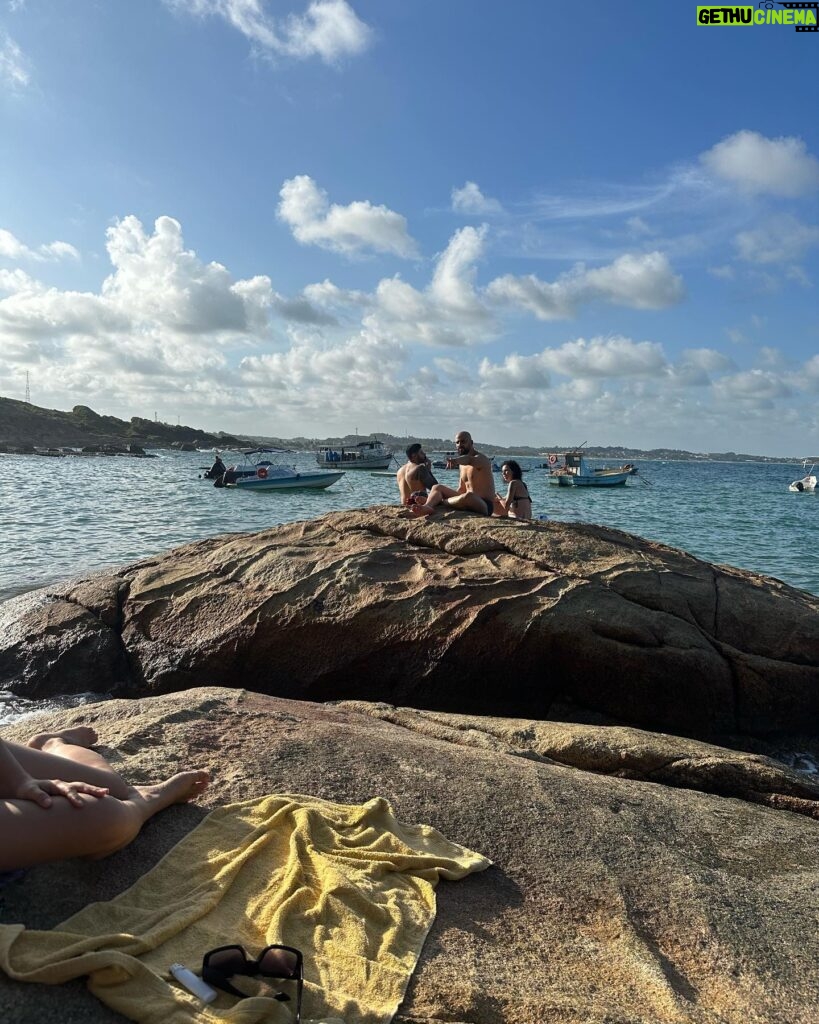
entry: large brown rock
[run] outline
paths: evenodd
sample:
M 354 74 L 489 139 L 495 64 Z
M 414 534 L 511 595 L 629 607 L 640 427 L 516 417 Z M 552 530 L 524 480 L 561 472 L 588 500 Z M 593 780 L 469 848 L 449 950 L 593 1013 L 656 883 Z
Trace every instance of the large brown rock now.
M 355 702 L 337 706 L 282 700 L 235 690 L 205 689 L 148 699 L 112 701 L 26 721 L 2 732 L 7 739 L 82 721 L 96 726 L 103 750 L 132 782 L 150 782 L 188 765 L 210 767 L 214 780 L 202 806 L 173 807 L 149 823 L 131 847 L 102 862 L 46 866 L 32 871 L 22 884 L 5 890 L 3 920 L 50 928 L 91 901 L 108 899 L 137 880 L 215 804 L 277 792 L 301 792 L 349 803 L 384 795 L 405 822 L 429 822 L 449 838 L 491 857 L 493 869 L 438 888 L 438 914 L 396 1024 L 811 1024 L 819 1020 L 819 932 L 815 926 L 819 905 L 819 786 L 763 757 L 635 730 L 450 715 Z M 114 1024 L 121 1019 L 93 999 L 78 981 L 56 989 L 1 980 L 0 997 L 3 1024 Z
M 377 508 L 335 513 L 249 535 L 229 535 L 193 544 L 53 595 L 52 604 L 88 610 L 88 631 L 111 630 L 104 669 L 87 682 L 105 689 L 117 682 L 132 693 L 160 693 L 202 684 L 244 686 L 272 694 L 318 701 L 341 698 L 379 700 L 422 708 L 546 718 L 554 700 L 570 701 L 625 722 L 692 735 L 815 731 L 819 720 L 819 599 L 770 578 L 706 563 L 681 551 L 603 527 L 584 524 L 516 522 L 449 513 L 424 521 L 406 519 L 403 509 Z M 34 685 L 44 688 L 37 634 L 43 614 L 31 624 L 21 613 L 15 628 L 29 638 L 24 644 L 0 630 L 0 684 L 21 692 Z M 47 661 L 49 688 L 67 690 L 60 659 Z M 74 616 L 69 647 L 80 643 L 79 622 Z
M 16 692 L 35 698 L 51 695 L 106 691 L 111 688 L 112 680 L 122 679 L 127 673 L 124 650 L 120 638 L 116 605 L 119 588 L 118 581 L 106 579 L 72 588 L 69 596 L 58 599 L 41 590 L 0 604 L 0 680 L 6 680 Z M 97 593 L 101 600 L 96 604 L 90 597 Z

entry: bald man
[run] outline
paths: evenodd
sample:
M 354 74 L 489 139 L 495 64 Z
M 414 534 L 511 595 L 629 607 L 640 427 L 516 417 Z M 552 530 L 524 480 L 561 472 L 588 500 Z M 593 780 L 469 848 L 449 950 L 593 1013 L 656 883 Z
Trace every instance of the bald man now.
M 417 517 L 433 514 L 439 506 L 491 517 L 494 509 L 495 485 L 489 458 L 475 450 L 471 434 L 461 430 L 454 439 L 458 455 L 447 460 L 447 469 L 460 468 L 459 486 L 457 490 L 438 484 L 432 488 L 425 504 L 411 506 L 410 514 Z

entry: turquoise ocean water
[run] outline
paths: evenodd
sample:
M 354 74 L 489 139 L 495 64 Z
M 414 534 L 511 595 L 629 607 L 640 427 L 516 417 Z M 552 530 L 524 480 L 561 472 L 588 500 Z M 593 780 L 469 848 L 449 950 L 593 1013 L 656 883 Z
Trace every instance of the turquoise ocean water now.
M 329 511 L 398 501 L 395 480 L 354 470 L 327 491 L 246 493 L 231 489 L 217 489 L 198 475 L 211 460 L 209 454 L 164 452 L 154 459 L 0 456 L 0 527 L 4 556 L 0 561 L 0 599 L 95 569 L 127 563 L 187 542 L 227 532 L 254 531 L 284 522 L 315 517 Z M 819 494 L 790 494 L 788 484 L 805 472 L 797 464 L 673 462 L 642 461 L 626 487 L 593 489 L 555 488 L 547 484 L 545 469 L 532 469 L 524 475 L 534 501 L 534 513 L 560 520 L 600 523 L 682 548 L 702 558 L 764 573 L 819 595 Z M 286 457 L 301 468 L 316 468 L 309 454 Z M 440 470 L 439 479 L 453 484 L 458 474 Z

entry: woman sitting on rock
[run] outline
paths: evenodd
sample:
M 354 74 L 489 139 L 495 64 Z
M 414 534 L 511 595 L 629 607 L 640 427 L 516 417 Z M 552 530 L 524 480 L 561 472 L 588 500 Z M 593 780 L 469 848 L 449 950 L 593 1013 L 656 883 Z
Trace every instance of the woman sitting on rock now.
M 506 497 L 496 494 L 496 513 L 518 519 L 532 519 L 532 504 L 528 489 L 522 478 L 522 470 L 518 462 L 514 460 L 507 460 L 502 464 L 501 471 L 503 479 L 508 485 Z
M 149 818 L 173 803 L 186 803 L 204 792 L 210 779 L 206 771 L 184 771 L 159 784 L 130 787 L 92 747 L 98 736 L 91 727 L 78 727 L 35 736 L 25 746 L 0 739 L 0 874 L 42 863 L 76 857 L 99 858 L 115 852 L 132 841 Z

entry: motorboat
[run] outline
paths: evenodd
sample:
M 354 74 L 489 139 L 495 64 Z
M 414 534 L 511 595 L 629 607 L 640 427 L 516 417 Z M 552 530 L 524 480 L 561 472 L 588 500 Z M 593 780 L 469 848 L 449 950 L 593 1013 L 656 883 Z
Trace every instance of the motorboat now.
M 242 452 L 244 462 L 227 468 L 220 478 L 214 481 L 215 487 L 230 487 L 243 490 L 269 491 L 274 490 L 315 489 L 324 489 L 335 483 L 345 475 L 343 471 L 303 472 L 292 466 L 271 460 L 270 455 L 282 455 L 281 450 L 266 448 L 259 448 Z
M 583 452 L 576 450 L 571 452 L 551 453 L 548 458 L 549 474 L 548 479 L 550 484 L 560 486 L 580 486 L 607 487 L 625 485 L 634 468 L 630 466 L 594 468 L 590 466 Z
M 324 469 L 337 468 L 363 470 L 387 470 L 393 458 L 393 451 L 376 439 L 372 439 L 345 446 L 321 446 L 316 453 L 316 463 Z
M 794 481 L 789 485 L 789 491 L 799 493 L 815 493 L 817 486 L 817 476 L 815 473 L 815 464 L 812 465 L 808 471 L 807 467 L 808 463 L 806 459 L 803 463 L 803 468 L 806 472 L 802 478 Z

